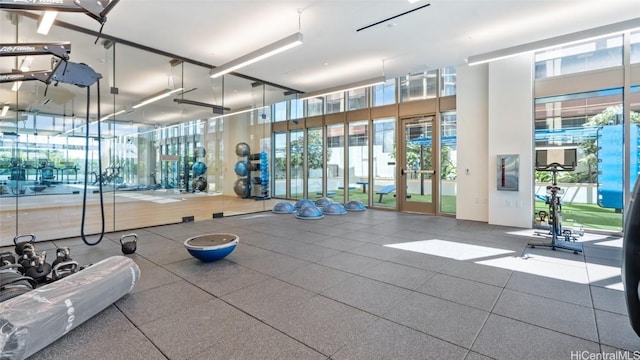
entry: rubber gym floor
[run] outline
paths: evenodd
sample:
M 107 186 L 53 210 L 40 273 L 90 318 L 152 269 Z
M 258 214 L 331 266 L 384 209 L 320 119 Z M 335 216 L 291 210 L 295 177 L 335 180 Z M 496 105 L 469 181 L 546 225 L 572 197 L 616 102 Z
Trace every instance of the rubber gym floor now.
M 132 292 L 38 353 L 32 359 L 475 359 L 586 359 L 624 354 L 631 359 L 640 348 L 640 340 L 630 328 L 624 301 L 620 273 L 622 239 L 587 233 L 583 238 L 584 253 L 527 247 L 533 230 L 496 226 L 447 218 L 369 209 L 316 220 L 303 220 L 267 212 L 139 229 L 137 253 L 130 256 L 141 268 L 141 278 Z M 223 260 L 206 264 L 191 257 L 183 247 L 184 239 L 217 231 L 239 235 L 240 245 Z M 38 251 L 70 246 L 72 258 L 83 265 L 121 254 L 119 238 L 128 232 L 108 234 L 97 247 L 85 246 L 79 238 L 36 243 Z

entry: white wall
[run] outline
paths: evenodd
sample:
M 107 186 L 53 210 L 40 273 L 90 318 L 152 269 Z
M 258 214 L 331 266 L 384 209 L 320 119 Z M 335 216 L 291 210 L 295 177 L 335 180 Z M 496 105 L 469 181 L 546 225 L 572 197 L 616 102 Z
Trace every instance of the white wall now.
M 474 66 L 461 65 L 457 69 L 457 103 L 456 107 L 457 117 L 457 175 L 456 218 L 462 219 L 488 222 L 488 160 L 488 64 Z
M 533 93 L 532 70 L 532 54 L 518 56 L 489 63 L 488 90 L 488 189 L 488 223 L 493 224 L 528 228 L 532 227 L 533 209 Z M 497 156 L 502 154 L 519 154 L 519 191 L 497 191 Z

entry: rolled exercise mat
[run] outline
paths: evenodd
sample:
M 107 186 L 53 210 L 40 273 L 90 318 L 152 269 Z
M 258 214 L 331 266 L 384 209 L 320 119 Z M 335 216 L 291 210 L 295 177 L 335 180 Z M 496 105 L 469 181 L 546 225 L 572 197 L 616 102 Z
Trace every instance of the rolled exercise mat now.
M 81 271 L 8 300 L 0 304 L 0 360 L 24 359 L 44 348 L 84 322 L 97 314 L 131 291 L 139 279 L 140 271 L 136 263 L 129 258 L 122 256 L 113 256 L 92 265 Z

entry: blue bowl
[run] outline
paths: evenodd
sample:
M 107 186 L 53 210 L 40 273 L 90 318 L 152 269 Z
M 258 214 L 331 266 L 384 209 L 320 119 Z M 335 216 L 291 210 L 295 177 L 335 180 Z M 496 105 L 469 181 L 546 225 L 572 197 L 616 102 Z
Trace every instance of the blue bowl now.
M 208 234 L 196 236 L 185 240 L 184 244 L 188 252 L 194 257 L 205 262 L 210 262 L 222 259 L 231 253 L 236 247 L 239 242 L 238 236 L 233 234 L 220 233 L 218 234 Z
M 324 206 L 322 210 L 324 214 L 329 215 L 341 215 L 346 214 L 346 211 L 344 206 L 338 203 L 333 202 L 335 203 L 326 204 L 328 205 Z
M 289 214 L 293 213 L 297 210 L 296 209 L 295 205 L 292 204 L 287 202 L 280 202 L 276 204 L 275 204 L 272 210 L 273 213 L 280 214 Z
M 350 211 L 365 211 L 366 209 L 365 205 L 361 202 L 356 200 L 346 202 L 344 206 L 345 210 Z

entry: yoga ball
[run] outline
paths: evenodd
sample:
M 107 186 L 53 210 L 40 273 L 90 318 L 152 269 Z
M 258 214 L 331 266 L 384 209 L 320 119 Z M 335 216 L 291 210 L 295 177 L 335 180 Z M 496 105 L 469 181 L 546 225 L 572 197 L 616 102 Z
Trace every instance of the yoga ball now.
M 245 157 L 250 155 L 250 148 L 248 144 L 243 142 L 236 144 L 235 152 L 237 156 Z

